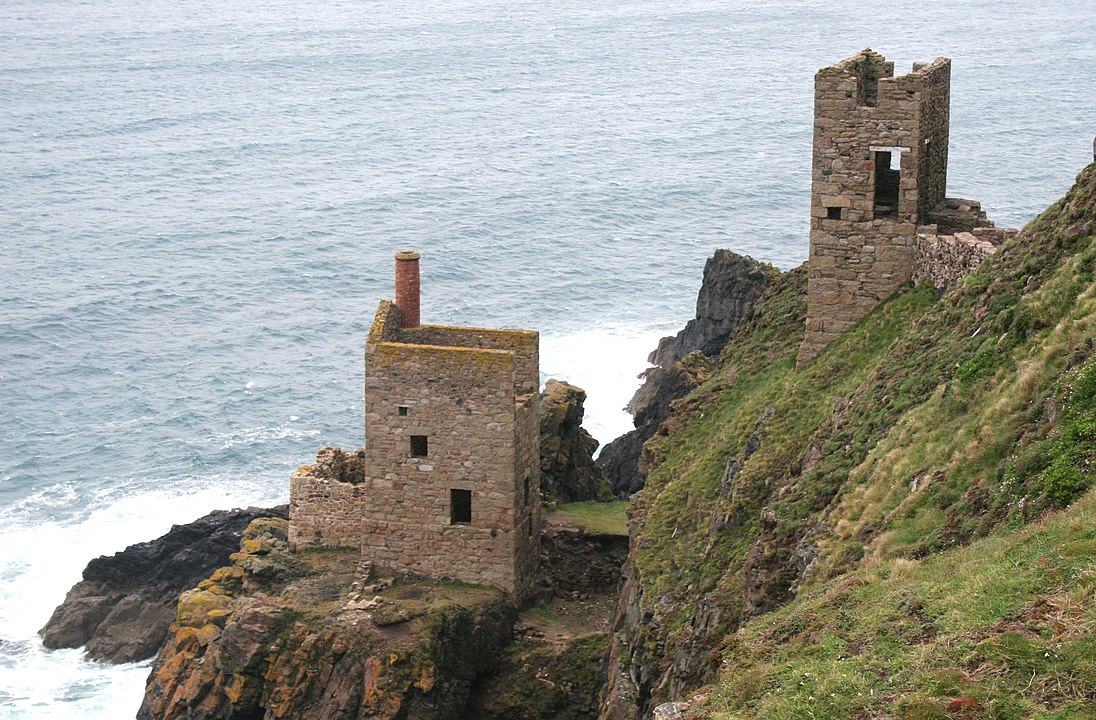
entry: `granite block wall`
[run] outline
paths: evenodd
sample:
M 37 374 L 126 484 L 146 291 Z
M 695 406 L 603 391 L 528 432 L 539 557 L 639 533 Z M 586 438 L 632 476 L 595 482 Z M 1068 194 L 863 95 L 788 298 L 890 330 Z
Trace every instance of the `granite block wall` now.
M 940 292 L 958 282 L 966 275 L 973 271 L 987 258 L 995 252 L 998 246 L 1017 233 L 1015 229 L 988 227 L 979 227 L 970 232 L 960 232 L 953 235 L 924 232 L 918 234 L 913 279 L 916 284 L 928 283 Z
M 359 547 L 361 539 L 361 494 L 366 490 L 364 453 L 348 453 L 335 448 L 327 447 L 319 450 L 316 464 L 299 468 L 292 474 L 290 482 L 290 513 L 289 544 L 294 547 Z M 356 465 L 357 472 L 347 472 L 347 465 Z

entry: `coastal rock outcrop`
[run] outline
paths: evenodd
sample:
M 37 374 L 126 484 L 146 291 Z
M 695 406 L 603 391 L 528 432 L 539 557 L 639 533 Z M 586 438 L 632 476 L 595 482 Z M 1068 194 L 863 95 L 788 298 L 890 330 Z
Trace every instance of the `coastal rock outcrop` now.
M 600 469 L 592 458 L 599 444 L 581 425 L 586 394 L 583 389 L 564 381 L 549 379 L 541 396 L 540 443 L 541 465 L 541 494 L 545 499 L 567 503 L 588 500 L 602 500 L 610 498 L 609 488 Z
M 261 518 L 246 530 L 232 563 L 181 596 L 168 640 L 153 664 L 139 720 L 177 720 L 203 718 L 295 718 L 301 720 L 356 720 L 360 718 L 420 718 L 424 720 L 459 720 L 474 682 L 497 658 L 511 637 L 516 610 L 501 591 L 484 587 L 371 578 L 369 564 L 360 564 L 358 550 L 326 548 L 289 553 L 286 520 Z
M 598 462 L 616 495 L 625 498 L 642 488 L 646 472 L 642 458 L 642 447 L 669 415 L 671 402 L 687 394 L 707 376 L 711 359 L 717 357 L 733 331 L 748 314 L 769 285 L 781 273 L 773 266 L 720 248 L 705 263 L 702 284 L 697 296 L 696 315 L 677 335 L 663 338 L 647 360 L 652 366 L 642 376 L 644 381 L 625 409 L 633 415 L 634 429 L 609 443 L 602 449 Z
M 157 539 L 132 545 L 112 556 L 103 556 L 89 562 L 79 583 L 73 586 L 47 623 L 39 632 L 46 647 L 51 649 L 85 647 L 89 658 L 112 663 L 132 662 L 153 657 L 163 643 L 174 616 L 179 593 L 196 585 L 216 569 L 228 563 L 230 555 L 238 550 L 242 533 L 251 521 L 261 517 L 287 517 L 287 505 L 268 509 L 252 508 L 213 512 L 190 523 L 173 526 L 169 532 Z

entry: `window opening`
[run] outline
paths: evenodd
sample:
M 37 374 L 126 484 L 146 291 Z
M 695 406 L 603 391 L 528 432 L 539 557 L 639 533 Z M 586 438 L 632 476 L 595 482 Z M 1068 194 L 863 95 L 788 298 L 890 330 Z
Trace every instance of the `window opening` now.
M 530 478 L 527 474 L 524 479 L 524 502 L 527 506 L 530 502 L 530 484 L 531 486 Z
M 900 167 L 900 153 L 893 153 L 889 151 L 875 151 L 875 190 L 874 209 L 876 218 L 897 215 L 900 178 Z
M 428 457 L 428 437 L 423 435 L 412 435 L 410 438 L 410 451 L 412 457 Z
M 471 523 L 472 517 L 471 494 L 471 490 L 451 489 L 450 494 L 450 524 L 467 524 Z
M 407 416 L 409 411 L 408 406 L 399 405 L 401 406 L 397 406 L 398 414 L 400 416 Z
M 827 219 L 834 220 L 841 220 L 841 207 L 827 207 Z

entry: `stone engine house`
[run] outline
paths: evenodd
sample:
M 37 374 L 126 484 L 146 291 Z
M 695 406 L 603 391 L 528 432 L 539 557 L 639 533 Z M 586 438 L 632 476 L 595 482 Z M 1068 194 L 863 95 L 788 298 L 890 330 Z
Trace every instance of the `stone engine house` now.
M 929 63 L 916 63 L 908 75 L 894 77 L 894 64 L 870 49 L 816 72 L 807 315 L 806 333 L 797 358 L 801 367 L 910 279 L 926 280 L 941 288 L 973 269 L 1005 239 L 1016 231 L 995 228 L 975 201 L 945 198 L 949 139 L 951 60 L 941 57 Z
M 396 254 L 396 302 L 380 301 L 365 347 L 365 448 L 352 453 L 330 448 L 321 449 L 315 465 L 300 468 L 292 475 L 289 541 L 293 548 L 360 546 L 363 559 L 382 572 L 497 586 L 520 598 L 531 586 L 539 558 L 539 334 L 533 331 L 419 325 L 419 254 L 410 251 Z

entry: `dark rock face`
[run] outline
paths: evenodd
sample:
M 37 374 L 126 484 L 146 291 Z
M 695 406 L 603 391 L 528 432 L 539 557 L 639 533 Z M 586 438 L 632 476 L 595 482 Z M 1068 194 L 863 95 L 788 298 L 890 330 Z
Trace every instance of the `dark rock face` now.
M 709 356 L 718 355 L 733 330 L 748 313 L 769 284 L 780 273 L 775 267 L 721 248 L 705 264 L 702 285 L 697 296 L 696 317 L 688 322 L 685 328 L 672 338 L 664 338 L 649 360 L 653 364 L 665 368 L 697 349 Z
M 644 382 L 626 408 L 633 416 L 635 429 L 608 443 L 602 450 L 598 462 L 617 496 L 625 498 L 642 488 L 646 474 L 642 459 L 642 447 L 669 415 L 671 402 L 685 395 L 703 381 L 709 369 L 706 359 L 717 357 L 733 331 L 752 309 L 755 303 L 779 272 L 770 265 L 726 250 L 718 250 L 705 264 L 702 285 L 698 294 L 696 316 L 676 336 L 663 338 L 647 360 L 654 366 L 643 374 Z
M 112 556 L 103 556 L 90 561 L 83 573 L 83 579 L 72 588 L 47 623 L 39 632 L 46 647 L 52 649 L 86 646 L 88 658 L 113 663 L 133 662 L 154 656 L 163 643 L 174 617 L 179 594 L 229 562 L 229 556 L 239 550 L 241 534 L 251 521 L 260 517 L 287 517 L 287 505 L 270 509 L 253 508 L 213 512 L 191 523 L 173 526 L 167 534 L 153 541 L 135 544 Z
M 541 491 L 547 500 L 566 502 L 609 499 L 609 489 L 600 469 L 592 458 L 599 444 L 581 425 L 584 413 L 585 390 L 562 381 L 552 379 L 548 381 L 541 397 L 542 410 L 540 423 Z

